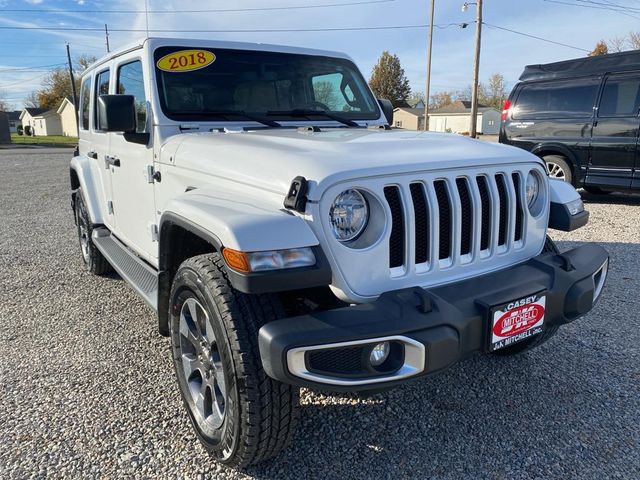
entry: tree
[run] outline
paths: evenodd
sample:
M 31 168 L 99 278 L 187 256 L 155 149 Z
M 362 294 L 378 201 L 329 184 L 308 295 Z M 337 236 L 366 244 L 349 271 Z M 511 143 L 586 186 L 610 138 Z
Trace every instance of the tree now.
M 495 73 L 490 76 L 486 85 L 481 83 L 479 90 L 479 103 L 501 110 L 508 96 L 504 76 L 499 73 Z
M 58 107 L 64 98 L 72 95 L 71 83 L 69 77 L 69 72 L 63 69 L 54 69 L 45 78 L 42 83 L 42 88 L 36 92 L 38 105 L 41 108 L 53 109 Z M 79 90 L 79 79 L 75 77 L 76 89 Z
M 420 103 L 424 103 L 425 100 L 425 96 L 424 92 L 420 91 L 416 91 L 411 93 L 407 99 L 407 103 L 412 107 Z
M 335 110 L 335 104 L 338 100 L 336 95 L 334 86 L 331 82 L 327 81 L 323 81 L 316 83 L 313 87 L 315 100 L 329 107 L 329 110 Z
M 28 108 L 33 108 L 38 107 L 38 99 L 37 92 L 33 91 L 26 96 L 23 101 L 24 102 L 24 106 Z
M 408 105 L 407 99 L 411 93 L 409 82 L 405 75 L 404 69 L 401 66 L 399 58 L 395 55 L 390 54 L 388 51 L 384 51 L 373 69 L 369 84 L 376 96 L 390 100 L 394 107 L 403 107 Z
M 79 74 L 85 70 L 97 60 L 95 56 L 83 54 L 76 58 L 76 63 L 75 68 Z
M 619 37 L 617 36 L 610 39 L 606 42 L 607 53 L 621 52 L 625 50 L 625 46 L 628 40 L 624 37 Z
M 638 32 L 630 32 L 628 36 L 628 40 L 627 41 L 631 49 L 636 50 L 640 49 L 640 31 L 636 31 Z
M 433 109 L 437 109 L 449 105 L 453 103 L 453 96 L 455 96 L 455 92 L 445 91 L 431 95 L 429 107 Z
M 9 104 L 7 100 L 6 99 L 6 94 L 4 91 L 0 90 L 0 112 L 9 110 Z
M 34 92 L 27 97 L 26 101 L 34 106 L 51 109 L 58 107 L 64 98 L 72 96 L 72 89 L 68 70 L 64 68 L 59 68 L 50 71 L 43 81 L 42 86 L 37 92 Z M 96 57 L 87 55 L 81 55 L 76 60 L 76 64 L 74 67 L 74 78 L 76 85 L 76 91 L 79 92 L 80 86 L 80 74 L 90 65 L 95 62 Z
M 597 43 L 593 50 L 588 56 L 596 56 L 608 54 L 608 47 L 607 43 L 603 40 L 601 40 L 601 41 Z

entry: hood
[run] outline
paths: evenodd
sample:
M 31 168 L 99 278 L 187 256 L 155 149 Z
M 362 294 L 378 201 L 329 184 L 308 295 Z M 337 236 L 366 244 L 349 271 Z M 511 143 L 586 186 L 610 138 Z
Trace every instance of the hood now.
M 172 137 L 162 149 L 173 153 L 173 166 L 186 168 L 285 195 L 293 178 L 303 175 L 309 182 L 308 199 L 317 200 L 326 187 L 337 182 L 355 178 L 474 166 L 540 161 L 537 157 L 520 149 L 473 139 L 449 133 L 421 132 L 398 130 L 378 130 L 334 128 L 319 132 L 311 132 L 294 129 L 270 129 L 222 133 L 217 132 L 185 134 Z

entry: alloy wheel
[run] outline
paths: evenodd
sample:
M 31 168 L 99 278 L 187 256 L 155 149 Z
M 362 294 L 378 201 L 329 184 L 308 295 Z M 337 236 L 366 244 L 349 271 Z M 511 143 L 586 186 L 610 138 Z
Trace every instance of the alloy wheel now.
M 565 173 L 562 167 L 556 163 L 552 161 L 547 161 L 546 164 L 549 177 L 561 180 L 566 180 Z
M 180 312 L 179 331 L 179 341 L 180 357 L 186 388 L 185 397 L 196 421 L 202 430 L 208 434 L 222 425 L 224 421 L 226 410 L 226 381 L 217 340 L 215 336 L 210 318 L 203 306 L 195 297 L 189 297 L 183 304 Z

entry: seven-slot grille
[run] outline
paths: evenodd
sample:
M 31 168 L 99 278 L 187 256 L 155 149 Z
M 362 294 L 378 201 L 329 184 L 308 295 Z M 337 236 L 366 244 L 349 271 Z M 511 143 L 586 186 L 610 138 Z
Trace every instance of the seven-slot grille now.
M 514 248 L 524 242 L 525 213 L 523 204 L 522 172 L 514 172 L 491 175 L 458 176 L 453 178 L 438 178 L 432 181 L 420 180 L 410 181 L 406 189 L 396 185 L 384 186 L 384 195 L 391 212 L 392 227 L 389 242 L 389 268 L 405 267 L 409 257 L 407 249 L 412 249 L 411 256 L 416 264 L 432 264 L 435 260 L 456 263 L 465 263 L 477 255 L 491 256 L 499 252 Z M 414 216 L 408 215 L 409 204 Z M 408 228 L 411 221 L 413 228 Z

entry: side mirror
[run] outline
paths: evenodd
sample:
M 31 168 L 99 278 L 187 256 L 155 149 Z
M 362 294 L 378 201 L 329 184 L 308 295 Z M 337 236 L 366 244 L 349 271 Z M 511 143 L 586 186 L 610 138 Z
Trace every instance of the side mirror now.
M 378 102 L 387 121 L 390 126 L 393 126 L 394 109 L 392 104 L 390 100 L 384 99 L 378 99 Z
M 97 105 L 98 110 L 97 115 L 97 126 L 99 130 L 107 132 L 119 132 L 128 133 L 136 131 L 136 118 L 135 97 L 131 95 L 99 95 Z

